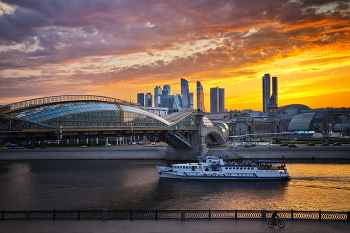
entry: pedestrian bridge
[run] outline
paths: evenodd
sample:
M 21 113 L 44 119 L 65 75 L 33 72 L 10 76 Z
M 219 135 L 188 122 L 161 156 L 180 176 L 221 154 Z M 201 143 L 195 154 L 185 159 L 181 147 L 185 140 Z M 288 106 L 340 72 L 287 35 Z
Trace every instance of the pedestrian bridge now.
M 206 145 L 212 145 L 225 144 L 225 137 L 228 137 L 228 127 L 224 124 L 215 125 L 203 114 L 193 110 L 185 110 L 171 114 L 163 118 L 148 111 L 144 108 L 123 100 L 109 97 L 89 95 L 65 95 L 61 96 L 54 96 L 35 99 L 0 106 L 0 130 L 3 141 L 19 142 L 53 140 L 72 141 L 93 138 L 98 138 L 102 140 L 115 137 L 140 137 L 157 138 L 167 143 L 172 151 L 191 150 L 197 152 L 205 151 Z

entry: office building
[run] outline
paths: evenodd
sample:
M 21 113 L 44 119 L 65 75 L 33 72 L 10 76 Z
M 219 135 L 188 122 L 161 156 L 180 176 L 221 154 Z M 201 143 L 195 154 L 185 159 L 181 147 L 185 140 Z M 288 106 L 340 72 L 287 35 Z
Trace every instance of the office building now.
M 173 96 L 169 95 L 165 95 L 167 96 L 163 96 L 162 99 L 162 107 L 170 109 L 174 108 L 172 107 L 173 105 Z
M 171 94 L 171 87 L 168 85 L 164 85 L 163 87 L 161 101 L 161 107 L 169 107 L 169 100 L 168 98 Z
M 225 108 L 224 107 L 224 88 L 220 88 L 216 87 L 218 88 L 211 88 L 210 91 L 210 108 L 211 112 L 224 112 Z
M 171 95 L 171 89 L 170 85 L 164 85 L 163 88 L 162 92 L 162 96 L 166 96 Z
M 262 111 L 266 113 L 268 112 L 268 108 L 270 103 L 270 98 L 273 98 L 274 100 L 274 104 L 278 106 L 278 81 L 277 77 L 272 77 L 272 95 L 271 92 L 271 87 L 270 78 L 270 74 L 265 74 L 262 78 L 262 87 L 263 91 L 262 92 L 263 102 Z
M 198 109 L 203 112 L 207 111 L 206 110 L 204 104 L 204 92 L 202 84 L 198 81 L 197 82 L 197 109 Z
M 152 99 L 152 94 L 150 93 L 146 93 L 145 98 L 145 106 L 148 107 L 152 107 L 153 102 Z
M 137 103 L 141 106 L 145 106 L 145 97 L 144 93 L 138 93 L 137 96 Z
M 154 105 L 155 107 L 159 107 L 161 106 L 162 92 L 162 88 L 160 86 L 156 86 L 154 89 Z
M 189 104 L 189 108 L 192 109 L 194 108 L 194 94 L 193 93 L 189 93 L 189 100 L 190 98 Z
M 184 79 L 181 78 L 181 88 L 182 104 L 182 108 L 185 109 L 189 109 L 190 107 L 190 101 L 189 88 L 188 81 Z

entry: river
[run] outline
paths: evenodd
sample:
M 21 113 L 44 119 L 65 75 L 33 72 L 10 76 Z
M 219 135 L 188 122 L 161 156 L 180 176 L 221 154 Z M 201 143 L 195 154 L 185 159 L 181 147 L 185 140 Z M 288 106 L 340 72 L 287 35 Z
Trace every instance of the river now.
M 0 210 L 35 210 L 106 209 L 169 209 L 174 210 L 187 209 L 200 210 L 204 209 L 221 210 L 239 209 L 244 210 L 277 210 L 312 210 L 335 211 L 350 211 L 350 161 L 343 162 L 337 161 L 288 161 L 287 166 L 292 179 L 288 181 L 249 181 L 233 180 L 229 181 L 191 180 L 181 180 L 159 179 L 155 169 L 155 165 L 164 165 L 169 162 L 162 160 L 29 160 L 25 161 L 0 161 Z

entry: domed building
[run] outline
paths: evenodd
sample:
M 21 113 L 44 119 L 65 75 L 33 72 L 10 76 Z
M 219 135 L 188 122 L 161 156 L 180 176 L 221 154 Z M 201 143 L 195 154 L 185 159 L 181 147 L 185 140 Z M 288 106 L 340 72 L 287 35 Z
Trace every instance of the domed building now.
M 306 105 L 298 104 L 293 104 L 291 105 L 283 106 L 278 109 L 279 116 L 283 121 L 283 125 L 288 131 L 292 132 L 309 133 L 311 134 L 315 132 L 324 133 L 337 133 L 344 136 L 349 135 L 349 118 L 350 108 L 328 108 L 312 109 Z
M 305 105 L 301 104 L 290 104 L 292 105 L 288 105 L 279 107 L 277 111 L 279 116 L 281 119 L 285 119 L 290 121 L 295 115 L 301 114 L 303 110 L 310 110 L 311 108 Z

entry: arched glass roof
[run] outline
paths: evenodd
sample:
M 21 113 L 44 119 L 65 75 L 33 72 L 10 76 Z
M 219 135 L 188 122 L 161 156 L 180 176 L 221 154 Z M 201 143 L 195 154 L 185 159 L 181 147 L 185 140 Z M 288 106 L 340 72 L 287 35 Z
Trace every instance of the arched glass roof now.
M 86 112 L 105 111 L 120 111 L 117 105 L 108 103 L 91 103 L 76 102 L 72 103 L 61 103 L 57 104 L 47 105 L 21 110 L 7 114 L 15 117 L 37 122 L 41 122 L 46 121 L 65 116 L 70 115 Z
M 109 99 L 103 100 L 98 100 L 93 98 L 88 100 L 79 100 L 69 101 L 65 98 L 63 98 L 63 102 L 59 102 L 60 98 L 55 101 L 50 98 L 50 103 L 36 104 L 28 106 L 25 106 L 13 108 L 5 114 L 16 118 L 33 122 L 42 123 L 53 126 L 62 125 L 67 127 L 96 125 L 111 126 L 123 125 L 124 123 L 128 125 L 166 127 L 170 125 L 169 121 L 166 120 L 153 113 L 147 111 L 141 107 L 135 106 L 130 103 L 114 101 L 114 102 Z M 43 102 L 44 98 L 39 101 Z
M 159 121 L 167 125 L 170 125 L 170 123 L 163 118 L 159 117 L 159 116 L 145 110 L 137 108 L 130 106 L 125 105 L 121 105 L 121 106 L 124 111 L 131 112 L 144 115 L 148 117 L 154 118 Z
M 295 115 L 290 122 L 288 127 L 288 131 L 305 131 L 309 130 L 310 125 L 313 118 L 315 114 L 315 112 L 311 112 L 309 113 L 304 113 L 299 115 Z
M 34 99 L 28 100 L 23 101 L 0 106 L 0 112 L 6 113 L 9 112 L 16 111 L 22 109 L 38 106 L 41 106 L 49 104 L 68 102 L 75 102 L 75 101 L 79 102 L 84 101 L 96 101 L 114 103 L 119 103 L 127 105 L 130 104 L 129 102 L 122 100 L 114 98 L 102 96 L 88 95 L 63 95 L 61 96 L 53 96 Z

